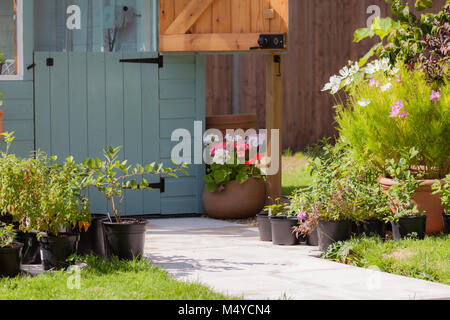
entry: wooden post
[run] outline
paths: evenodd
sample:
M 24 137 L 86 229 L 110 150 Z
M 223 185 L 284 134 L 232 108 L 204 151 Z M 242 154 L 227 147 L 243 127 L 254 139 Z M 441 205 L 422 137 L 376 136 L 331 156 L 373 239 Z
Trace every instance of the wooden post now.
M 267 177 L 268 186 L 267 195 L 271 198 L 270 202 L 281 197 L 282 193 L 282 136 L 281 132 L 282 124 L 282 110 L 283 102 L 282 79 L 282 56 L 278 54 L 271 54 L 266 56 L 266 126 L 268 134 L 268 154 L 272 159 L 273 162 L 277 156 L 279 163 L 279 169 L 278 173 Z M 273 142 L 271 138 L 271 129 L 278 129 L 280 133 L 278 142 L 280 147 L 278 154 L 271 154 L 271 147 Z

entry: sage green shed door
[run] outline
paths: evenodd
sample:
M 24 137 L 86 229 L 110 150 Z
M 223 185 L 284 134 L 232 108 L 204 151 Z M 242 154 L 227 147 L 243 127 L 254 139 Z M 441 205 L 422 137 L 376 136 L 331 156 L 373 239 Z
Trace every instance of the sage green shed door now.
M 159 162 L 160 158 L 160 130 L 158 65 L 145 63 L 124 63 L 119 60 L 129 59 L 156 58 L 158 53 L 153 53 L 49 52 L 35 52 L 35 114 L 36 148 L 63 159 L 72 154 L 77 162 L 89 157 L 102 157 L 105 146 L 122 146 L 120 157 L 128 160 L 129 164 Z M 123 215 L 131 215 L 156 214 L 161 213 L 161 199 L 160 190 L 126 191 L 122 207 Z M 91 213 L 106 213 L 108 209 L 107 201 L 96 190 L 88 190 L 91 201 Z M 150 183 L 159 183 L 159 177 L 146 177 Z

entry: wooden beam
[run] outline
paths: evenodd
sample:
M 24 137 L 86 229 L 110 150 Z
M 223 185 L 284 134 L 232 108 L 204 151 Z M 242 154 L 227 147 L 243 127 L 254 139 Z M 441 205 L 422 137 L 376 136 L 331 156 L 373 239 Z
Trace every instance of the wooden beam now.
M 251 46 L 252 47 L 258 46 L 259 33 L 242 33 L 238 34 L 232 33 L 216 33 L 212 34 L 188 34 L 166 35 L 160 35 L 159 51 L 164 52 L 187 52 L 208 51 L 212 52 L 217 51 L 250 51 Z
M 199 18 L 213 2 L 213 0 L 197 0 L 195 1 L 190 1 L 179 15 L 175 19 L 171 25 L 165 30 L 164 34 L 170 35 L 185 34 L 195 23 Z
M 282 85 L 282 76 L 281 72 L 282 68 L 282 55 L 271 54 L 266 56 L 266 127 L 268 131 L 268 154 L 272 161 L 278 160 L 279 166 L 278 174 L 267 176 L 267 195 L 273 200 L 281 198 L 282 194 L 282 132 L 281 134 L 282 122 L 283 90 Z M 280 134 L 278 143 L 279 147 L 277 154 L 271 154 L 271 149 L 274 142 L 276 141 L 272 141 L 271 132 L 272 129 L 278 129 Z

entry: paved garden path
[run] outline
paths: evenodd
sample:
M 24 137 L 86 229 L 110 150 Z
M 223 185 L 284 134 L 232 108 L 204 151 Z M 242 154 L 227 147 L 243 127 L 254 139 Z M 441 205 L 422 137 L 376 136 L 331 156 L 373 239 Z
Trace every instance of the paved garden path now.
M 203 218 L 181 218 L 179 219 L 166 219 L 150 220 L 146 243 L 146 255 L 152 263 L 161 266 L 178 279 L 201 282 L 218 292 L 250 299 L 372 299 L 450 299 L 450 286 L 344 265 L 318 258 L 317 248 L 305 246 L 281 247 L 259 241 L 257 228 L 245 225 Z

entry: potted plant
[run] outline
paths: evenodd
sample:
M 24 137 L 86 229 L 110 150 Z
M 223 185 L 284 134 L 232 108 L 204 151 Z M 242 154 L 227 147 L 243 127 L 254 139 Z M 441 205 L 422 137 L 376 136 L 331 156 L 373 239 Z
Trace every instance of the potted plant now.
M 301 191 L 295 195 L 291 201 L 291 209 L 298 211 L 300 215 L 300 225 L 296 230 L 304 235 L 312 235 L 315 229 L 317 229 L 317 234 L 319 249 L 325 251 L 332 242 L 347 240 L 350 236 L 351 225 L 358 213 L 358 199 L 355 195 L 357 186 L 353 180 L 360 177 L 354 178 L 352 168 L 356 165 L 346 151 L 346 145 L 339 140 L 333 147 L 325 140 L 308 152 L 311 159 L 310 164 L 309 172 L 314 177 L 312 185 L 308 189 Z
M 159 175 L 166 174 L 176 177 L 176 172 L 181 171 L 187 174 L 185 170 L 186 164 L 181 167 L 175 164 L 176 169 L 168 168 L 163 168 L 162 164 L 155 165 L 155 163 L 144 166 L 138 164 L 134 166 L 127 166 L 127 161 L 119 161 L 118 157 L 121 147 L 108 147 L 104 152 L 104 160 L 90 158 L 83 161 L 89 176 L 89 184 L 94 187 L 106 197 L 113 215 L 114 220 L 110 218 L 108 221 L 102 221 L 105 243 L 105 253 L 108 258 L 114 255 L 122 259 L 133 259 L 134 257 L 143 256 L 144 252 L 145 237 L 147 221 L 140 219 L 127 219 L 121 218 L 121 213 L 120 209 L 124 194 L 122 190 L 127 189 L 137 190 L 140 189 L 151 189 L 147 180 L 143 177 L 140 184 L 133 178 L 146 175 L 153 174 Z
M 0 74 L 2 74 L 4 64 L 6 63 L 6 59 L 3 54 L 4 53 L 0 52 Z
M 297 217 L 299 221 L 299 225 L 294 228 L 297 238 L 306 238 L 307 245 L 314 246 L 318 246 L 318 238 L 317 227 L 319 219 L 318 214 L 317 207 L 313 204 L 315 204 L 314 191 L 315 190 L 314 185 L 304 189 L 298 190 L 290 197 L 290 201 L 289 208 L 291 212 L 297 212 L 298 216 Z
M 261 241 L 272 241 L 272 232 L 271 223 L 269 217 L 269 213 L 264 210 L 258 214 L 257 215 L 257 222 Z
M 17 276 L 20 272 L 21 260 L 21 253 L 23 244 L 15 242 L 16 232 L 11 225 L 6 225 L 0 222 L 0 277 L 13 277 Z
M 433 195 L 431 186 L 449 173 L 450 163 L 449 124 L 450 89 L 449 80 L 450 74 L 448 49 L 450 29 L 450 4 L 446 3 L 438 14 L 423 14 L 420 18 L 414 15 L 405 1 L 395 0 L 392 9 L 398 21 L 387 18 L 376 18 L 370 28 L 358 29 L 355 33 L 355 43 L 368 37 L 379 36 L 381 41 L 374 46 L 360 61 L 343 68 L 338 76 L 332 76 L 323 89 L 339 96 L 339 91 L 345 87 L 347 100 L 338 99 L 336 119 L 342 139 L 346 141 L 352 154 L 358 159 L 374 165 L 381 172 L 386 172 L 384 165 L 388 159 L 400 160 L 401 154 L 415 148 L 419 151 L 410 169 L 423 171 L 422 182 L 415 194 L 415 201 L 419 209 L 424 211 L 427 216 L 427 233 L 432 234 L 441 232 L 443 228 L 439 195 Z M 383 176 L 379 181 L 386 191 L 396 182 L 390 176 Z M 433 1 L 417 1 L 418 9 L 422 10 L 430 5 Z M 367 64 L 368 60 L 375 54 L 380 58 Z
M 265 211 L 268 212 L 269 219 L 270 219 L 272 235 L 272 243 L 275 245 L 285 245 L 289 246 L 293 245 L 297 245 L 299 242 L 294 228 L 298 225 L 298 217 L 291 213 L 289 208 L 286 204 L 282 203 L 280 199 L 276 199 L 273 204 L 265 207 Z
M 8 211 L 8 206 L 15 213 L 30 209 L 25 205 L 27 200 L 18 202 L 21 192 L 27 187 L 23 167 L 25 162 L 19 159 L 14 155 L 9 154 L 9 149 L 14 139 L 14 133 L 2 133 L 0 137 L 4 137 L 6 144 L 6 151 L 1 151 L 0 164 L 0 206 L 2 209 L 2 221 L 8 224 L 14 224 L 17 232 L 16 239 L 23 244 L 22 259 L 22 264 L 41 264 L 39 240 L 38 242 L 36 232 L 24 232 L 19 229 L 19 224 L 14 216 Z M 11 203 L 15 205 L 10 206 Z
M 265 136 L 261 135 L 248 136 L 247 141 L 241 136 L 232 137 L 226 136 L 226 142 L 217 142 L 218 140 L 207 138 L 209 153 L 212 158 L 211 163 L 207 169 L 207 173 L 205 177 L 206 187 L 203 196 L 203 205 L 206 212 L 210 217 L 220 219 L 226 219 L 247 218 L 256 216 L 264 207 L 266 199 L 266 186 L 265 179 L 261 170 L 258 166 L 263 158 L 263 156 L 257 152 L 259 145 L 263 143 Z M 252 155 L 250 160 L 245 160 Z
M 103 226 L 103 221 L 108 220 L 108 215 L 104 214 L 91 214 L 91 220 L 90 224 L 82 223 L 77 224 L 73 230 L 73 231 L 80 234 L 78 245 L 78 251 L 77 251 L 79 255 L 88 255 L 92 254 L 104 257 L 106 256 L 105 249 L 104 237 Z
M 443 216 L 443 220 L 446 232 L 448 235 L 450 232 L 450 174 L 445 177 L 444 182 L 446 183 L 442 184 L 439 180 L 433 186 L 434 194 L 439 194 L 441 198 L 441 202 L 444 208 Z
M 77 247 L 79 235 L 71 232 L 66 232 L 67 228 L 72 228 L 82 220 L 86 224 L 90 224 L 90 213 L 88 200 L 84 193 L 87 181 L 83 167 L 75 163 L 72 157 L 68 157 L 63 164 L 56 163 L 56 157 L 49 158 L 44 154 L 37 152 L 35 158 L 24 159 L 24 179 L 27 185 L 23 191 L 23 195 L 27 203 L 22 206 L 26 209 L 14 212 L 20 224 L 20 229 L 25 232 L 37 231 L 40 244 L 41 254 L 44 270 L 64 268 L 68 266 L 66 259 L 77 252 Z
M 359 181 L 359 183 L 355 189 L 355 198 L 357 206 L 357 210 L 354 219 L 356 223 L 358 235 L 372 236 L 374 235 L 385 239 L 386 233 L 386 224 L 384 219 L 390 212 L 386 205 L 388 199 L 386 194 L 381 187 L 376 178 L 376 175 L 372 175 L 369 181 L 365 180 Z
M 65 267 L 67 258 L 76 252 L 78 236 L 74 234 L 64 232 L 66 227 L 72 227 L 79 221 L 89 222 L 90 217 L 88 201 L 82 193 L 87 180 L 82 166 L 75 164 L 72 157 L 67 158 L 63 164 L 56 163 L 56 157 L 49 158 L 46 154 L 37 151 L 34 157 L 19 159 L 7 153 L 14 138 L 12 134 L 4 134 L 7 145 L 7 149 L 1 159 L 1 171 L 0 204 L 4 211 L 9 212 L 18 224 L 20 230 L 26 233 L 38 233 L 37 237 L 40 242 L 40 247 L 43 265 L 45 270 Z
M 388 166 L 387 170 L 394 180 L 395 184 L 387 190 L 389 201 L 389 205 L 393 214 L 386 217 L 385 220 L 392 223 L 393 240 L 399 240 L 410 235 L 415 234 L 420 239 L 424 239 L 425 235 L 427 217 L 423 213 L 423 211 L 419 210 L 417 205 L 414 201 L 414 195 L 421 182 L 419 182 L 408 168 L 408 160 L 414 157 L 417 152 L 413 148 L 409 154 L 404 154 L 404 157 L 398 162 L 392 159 L 388 161 Z

